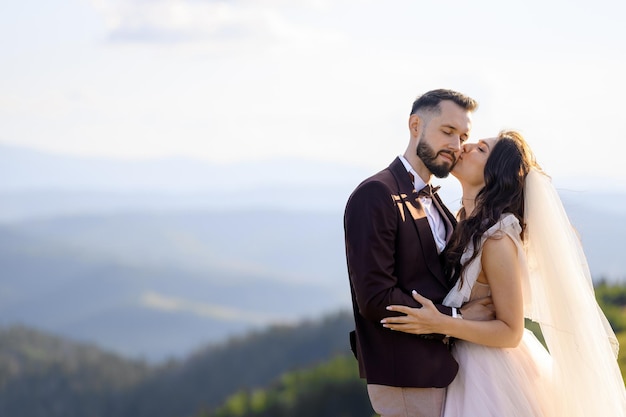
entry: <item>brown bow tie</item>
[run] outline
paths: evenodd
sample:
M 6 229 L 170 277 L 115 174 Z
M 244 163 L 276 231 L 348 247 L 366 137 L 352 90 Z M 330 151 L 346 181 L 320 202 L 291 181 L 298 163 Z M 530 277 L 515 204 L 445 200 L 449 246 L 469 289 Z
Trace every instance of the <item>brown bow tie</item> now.
M 421 189 L 418 193 L 419 198 L 420 197 L 424 197 L 433 198 L 434 193 L 436 193 L 440 188 L 440 186 L 436 186 L 434 187 L 430 184 L 426 184 L 426 186 Z

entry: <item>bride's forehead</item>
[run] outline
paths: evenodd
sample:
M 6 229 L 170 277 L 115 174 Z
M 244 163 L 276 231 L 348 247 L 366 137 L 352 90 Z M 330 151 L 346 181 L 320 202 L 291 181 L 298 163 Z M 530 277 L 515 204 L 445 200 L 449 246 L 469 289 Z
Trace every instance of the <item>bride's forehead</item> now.
M 478 144 L 483 143 L 487 145 L 491 148 L 499 139 L 498 137 L 492 137 L 488 138 L 485 138 L 467 141 L 466 144 Z
M 498 137 L 493 137 L 489 138 L 481 139 L 482 142 L 485 143 L 491 148 L 499 139 Z

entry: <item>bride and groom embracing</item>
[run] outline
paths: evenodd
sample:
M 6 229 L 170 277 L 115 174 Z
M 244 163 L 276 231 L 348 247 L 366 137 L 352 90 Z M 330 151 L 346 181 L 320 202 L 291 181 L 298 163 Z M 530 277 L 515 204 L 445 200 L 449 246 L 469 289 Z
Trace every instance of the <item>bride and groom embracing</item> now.
M 476 101 L 452 90 L 433 90 L 415 99 L 409 119 L 410 142 L 405 153 L 392 162 L 389 167 L 362 182 L 348 199 L 344 220 L 347 260 L 355 322 L 351 343 L 374 410 L 383 417 L 451 417 L 626 416 L 626 392 L 616 359 L 618 344 L 612 329 L 596 302 L 583 250 L 548 176 L 540 168 L 524 138 L 515 131 L 503 131 L 496 137 L 466 144 Z M 443 178 L 450 172 L 462 183 L 462 207 L 457 216 L 452 215 L 429 184 L 432 175 Z M 539 323 L 547 349 L 524 326 L 524 317 Z

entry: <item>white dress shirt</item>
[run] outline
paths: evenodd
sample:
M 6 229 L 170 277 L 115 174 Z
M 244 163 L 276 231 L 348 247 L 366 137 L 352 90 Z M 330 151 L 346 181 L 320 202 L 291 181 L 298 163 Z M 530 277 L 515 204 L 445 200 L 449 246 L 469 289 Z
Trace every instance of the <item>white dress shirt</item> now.
M 428 197 L 422 196 L 419 198 L 427 217 L 437 248 L 438 253 L 442 252 L 446 245 L 446 233 L 445 224 L 441 216 L 441 214 L 433 204 L 432 199 Z M 411 173 L 414 179 L 413 184 L 417 192 L 426 186 L 426 184 L 421 178 L 403 155 L 400 155 L 399 158 L 402 162 L 408 173 Z

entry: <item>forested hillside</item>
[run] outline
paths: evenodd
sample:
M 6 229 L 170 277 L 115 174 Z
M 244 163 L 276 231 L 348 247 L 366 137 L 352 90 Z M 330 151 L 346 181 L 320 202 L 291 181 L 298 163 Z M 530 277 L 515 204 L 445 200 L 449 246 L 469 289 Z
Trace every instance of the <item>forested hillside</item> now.
M 0 331 L 0 416 L 17 416 L 24 417 L 51 416 L 77 417 L 92 416 L 111 416 L 122 415 L 123 406 L 129 391 L 153 375 L 154 371 L 145 364 L 137 361 L 131 361 L 103 351 L 93 346 L 74 343 L 54 336 L 22 327 L 13 327 Z
M 358 377 L 358 371 L 354 357 L 343 355 L 334 358 L 314 368 L 291 372 L 284 375 L 277 381 L 265 389 L 251 390 L 242 390 L 231 396 L 222 407 L 213 412 L 202 412 L 197 417 L 319 417 L 366 417 L 374 414 L 368 399 L 365 382 Z
M 335 356 L 349 354 L 348 333 L 353 323 L 347 313 L 336 313 L 318 321 L 304 322 L 294 326 L 276 326 L 197 351 L 186 359 L 150 367 L 140 362 L 128 360 L 101 351 L 94 347 L 74 343 L 43 333 L 21 328 L 11 328 L 0 331 L 0 416 L 43 417 L 82 417 L 86 416 L 119 417 L 161 417 L 190 416 L 201 410 L 212 410 L 219 406 L 231 395 L 241 389 L 259 389 L 275 381 L 286 372 L 314 366 Z
M 372 414 L 363 381 L 358 378 L 356 363 L 348 348 L 347 332 L 352 328 L 352 319 L 346 311 L 327 316 L 323 319 L 290 326 L 276 326 L 199 350 L 184 360 L 167 362 L 156 366 L 126 359 L 104 352 L 93 346 L 79 344 L 29 329 L 14 327 L 0 331 L 0 415 L 27 417 L 149 417 L 303 417 L 368 416 Z M 626 285 L 601 282 L 596 287 L 596 296 L 618 336 L 622 345 L 626 347 Z M 618 359 L 624 376 L 626 369 L 626 348 L 622 348 Z

